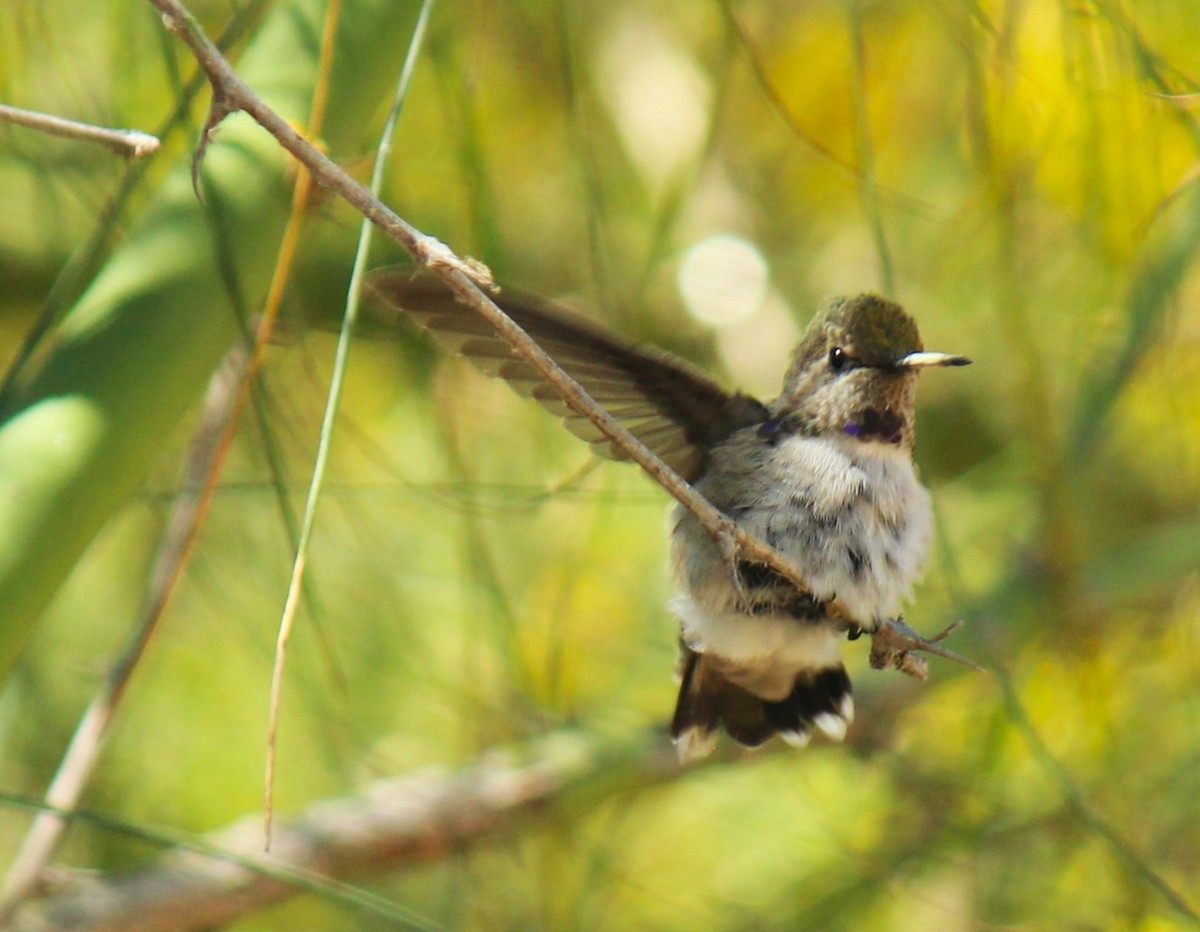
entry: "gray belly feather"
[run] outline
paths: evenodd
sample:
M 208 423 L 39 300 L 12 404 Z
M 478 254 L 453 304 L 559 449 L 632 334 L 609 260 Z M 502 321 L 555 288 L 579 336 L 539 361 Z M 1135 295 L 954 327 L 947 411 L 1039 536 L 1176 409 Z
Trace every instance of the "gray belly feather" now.
M 929 548 L 932 526 L 929 495 L 917 479 L 907 449 L 892 445 L 837 439 L 790 436 L 769 445 L 748 434 L 742 443 L 735 442 L 714 451 L 711 468 L 697 486 L 712 503 L 796 565 L 817 599 L 837 598 L 863 628 L 870 630 L 883 620 L 897 617 L 922 571 Z M 727 619 L 738 602 L 726 567 L 702 529 L 682 508 L 676 510 L 673 545 L 676 574 L 694 613 L 709 610 Z

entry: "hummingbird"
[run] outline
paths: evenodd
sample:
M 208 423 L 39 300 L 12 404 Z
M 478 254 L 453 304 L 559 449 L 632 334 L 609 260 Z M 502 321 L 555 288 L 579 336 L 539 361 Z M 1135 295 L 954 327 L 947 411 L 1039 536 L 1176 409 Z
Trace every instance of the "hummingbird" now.
M 504 290 L 493 300 L 601 405 L 723 514 L 783 556 L 807 585 L 803 591 L 764 565 L 739 560 L 732 574 L 726 556 L 689 510 L 677 504 L 670 519 L 671 569 L 678 592 L 669 604 L 679 623 L 679 692 L 669 731 L 683 761 L 709 753 L 721 729 L 742 746 L 758 747 L 777 734 L 791 745 L 806 746 L 816 731 L 841 742 L 855 714 L 851 687 L 839 644 L 898 619 L 925 567 L 934 527 L 930 497 L 913 464 L 916 381 L 923 368 L 968 365 L 966 357 L 925 350 L 914 320 L 900 305 L 874 294 L 835 298 L 816 314 L 795 349 L 778 398 L 768 403 L 728 390 L 688 363 L 656 348 L 634 346 L 592 322 L 535 296 Z M 427 273 L 387 269 L 373 274 L 368 288 L 388 308 L 411 317 L 444 345 L 564 418 L 566 427 L 610 459 L 629 459 L 589 421 L 569 409 L 531 364 L 514 354 L 482 317 L 458 302 L 449 288 Z

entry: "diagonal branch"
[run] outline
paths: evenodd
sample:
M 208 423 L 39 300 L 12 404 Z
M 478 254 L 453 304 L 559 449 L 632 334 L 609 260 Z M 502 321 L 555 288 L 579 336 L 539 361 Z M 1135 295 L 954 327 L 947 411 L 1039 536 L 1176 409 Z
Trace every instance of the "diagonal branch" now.
M 438 240 L 417 230 L 378 200 L 367 187 L 352 178 L 269 107 L 239 77 L 179 0 L 148 0 L 163 13 L 165 27 L 178 34 L 192 50 L 213 87 L 218 119 L 207 121 L 206 134 L 214 131 L 219 118 L 240 109 L 260 124 L 324 186 L 338 194 L 408 251 L 419 264 L 438 274 L 462 302 L 485 318 L 515 353 L 530 363 L 576 413 L 587 419 L 695 516 L 718 546 L 736 581 L 738 563 L 745 560 L 767 566 L 804 592 L 807 587 L 798 570 L 774 550 L 753 537 L 707 501 L 603 409 L 561 367 L 483 292 L 494 287 L 489 271 L 475 260 L 461 258 Z M 926 651 L 962 662 L 962 658 L 895 622 L 885 623 L 872 637 L 886 641 L 878 653 L 885 665 L 919 676 L 921 664 L 910 662 L 911 651 Z M 855 621 L 836 600 L 828 606 L 831 617 L 842 620 L 849 631 L 856 630 Z
M 660 729 L 631 730 L 614 739 L 585 728 L 561 728 L 519 745 L 486 751 L 475 761 L 458 768 L 428 767 L 373 782 L 356 795 L 318 801 L 290 820 L 280 820 L 270 854 L 262 852 L 260 820 L 255 815 L 203 836 L 172 837 L 159 830 L 143 830 L 95 813 L 77 812 L 57 814 L 94 823 L 109 832 L 169 846 L 161 856 L 133 872 L 59 873 L 57 885 L 36 900 L 28 900 L 15 916 L 16 928 L 53 932 L 85 928 L 143 932 L 202 930 L 233 922 L 261 908 L 307 892 L 356 912 L 363 927 L 436 929 L 437 924 L 365 890 L 363 881 L 467 854 L 490 841 L 523 830 L 545 813 L 592 806 L 621 795 L 683 780 L 693 772 L 786 753 L 786 745 L 754 749 L 726 746 L 704 760 L 682 764 L 669 737 Z M 870 726 L 851 752 L 871 756 L 891 744 L 902 704 L 879 697 Z
M 320 802 L 291 823 L 278 826 L 270 855 L 262 851 L 260 822 L 253 816 L 194 842 L 176 843 L 166 854 L 140 871 L 64 879 L 58 890 L 28 904 L 17 916 L 18 928 L 57 930 L 88 928 L 144 932 L 211 929 L 306 890 L 387 921 L 389 927 L 431 928 L 434 924 L 346 883 L 369 874 L 403 869 L 441 860 L 476 843 L 522 827 L 548 807 L 572 798 L 590 799 L 678 777 L 685 772 L 665 734 L 642 733 L 615 743 L 578 731 L 564 729 L 508 753 L 493 752 L 461 770 L 429 768 L 405 776 L 377 781 L 359 795 Z M 716 756 L 706 767 L 741 755 Z
M 203 523 L 220 465 L 214 465 L 229 449 L 221 441 L 250 360 L 247 347 L 240 342 L 231 349 L 224 362 L 211 379 L 200 424 L 191 441 L 180 492 L 176 499 L 149 578 L 145 601 L 139 613 L 138 624 L 122 656 L 115 663 L 81 719 L 45 797 L 48 809 L 38 814 L 0 887 L 0 927 L 5 927 L 13 908 L 34 889 L 61 843 L 68 821 L 61 813 L 73 810 L 92 778 L 111 725 L 140 662 L 161 623 L 178 580 L 189 561 L 192 547 Z

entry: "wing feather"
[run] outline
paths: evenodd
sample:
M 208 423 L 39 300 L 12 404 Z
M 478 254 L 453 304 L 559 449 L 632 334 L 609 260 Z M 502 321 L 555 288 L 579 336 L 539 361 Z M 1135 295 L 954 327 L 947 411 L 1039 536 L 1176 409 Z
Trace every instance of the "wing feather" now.
M 495 302 L 570 374 L 597 402 L 686 480 L 693 481 L 704 471 L 709 450 L 739 428 L 765 420 L 766 408 L 754 398 L 729 392 L 689 364 L 659 350 L 633 347 L 595 324 L 540 299 L 505 290 Z M 615 459 L 627 459 L 591 422 L 573 413 L 530 363 L 516 356 L 482 316 L 457 302 L 452 292 L 433 275 L 389 268 L 371 275 L 369 288 L 389 310 L 411 317 L 449 350 L 463 355 L 486 374 L 504 379 L 518 391 L 562 418 L 570 431 L 591 444 L 597 453 Z

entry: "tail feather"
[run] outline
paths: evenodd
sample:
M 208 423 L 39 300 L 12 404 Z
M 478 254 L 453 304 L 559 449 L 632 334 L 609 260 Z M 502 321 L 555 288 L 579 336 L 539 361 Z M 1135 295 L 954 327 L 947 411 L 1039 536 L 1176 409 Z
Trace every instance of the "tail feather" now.
M 816 728 L 834 740 L 842 740 L 853 717 L 853 704 L 849 677 L 841 665 L 818 670 L 799 670 L 790 694 L 781 701 L 765 700 L 732 681 L 722 672 L 720 658 L 704 655 L 684 645 L 681 668 L 682 680 L 670 731 L 684 760 L 706 755 L 712 748 L 712 738 L 721 727 L 735 740 L 748 747 L 757 747 L 777 733 L 790 744 L 801 746 L 807 744 Z
M 839 666 L 818 671 L 806 671 L 798 676 L 791 695 L 781 702 L 764 702 L 767 719 L 779 732 L 797 734 L 806 742 L 814 726 L 833 740 L 842 740 L 853 717 L 853 706 L 850 680 L 844 667 Z

